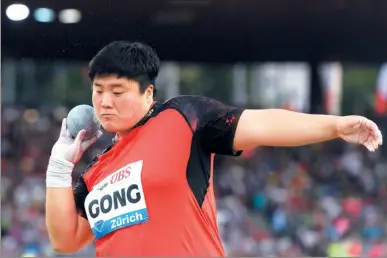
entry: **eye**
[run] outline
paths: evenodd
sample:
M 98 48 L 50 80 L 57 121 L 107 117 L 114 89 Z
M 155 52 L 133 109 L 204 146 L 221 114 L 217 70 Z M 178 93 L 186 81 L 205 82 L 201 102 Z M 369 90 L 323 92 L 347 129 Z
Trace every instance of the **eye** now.
M 103 93 L 101 88 L 99 87 L 93 87 L 93 92 L 98 94 L 102 94 Z
M 119 96 L 123 94 L 122 92 L 114 92 L 112 93 L 116 96 Z

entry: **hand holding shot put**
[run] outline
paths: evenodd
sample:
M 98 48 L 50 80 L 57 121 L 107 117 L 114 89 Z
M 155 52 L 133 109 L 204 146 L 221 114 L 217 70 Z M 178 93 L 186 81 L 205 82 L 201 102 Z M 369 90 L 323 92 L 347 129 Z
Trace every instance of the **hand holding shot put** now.
M 80 105 L 73 108 L 69 113 L 67 117 L 63 119 L 59 138 L 52 148 L 50 160 L 47 172 L 47 181 L 48 187 L 67 187 L 71 186 L 71 175 L 73 168 L 79 161 L 84 153 L 103 133 L 99 130 L 100 124 L 96 118 L 92 107 L 87 105 Z
M 100 124 L 98 120 L 95 116 L 92 107 L 87 105 L 80 105 L 73 108 L 69 113 L 67 117 L 63 119 L 59 137 L 52 149 L 52 156 L 56 158 L 62 159 L 72 163 L 74 165 L 78 163 L 83 154 L 103 133 L 99 130 Z

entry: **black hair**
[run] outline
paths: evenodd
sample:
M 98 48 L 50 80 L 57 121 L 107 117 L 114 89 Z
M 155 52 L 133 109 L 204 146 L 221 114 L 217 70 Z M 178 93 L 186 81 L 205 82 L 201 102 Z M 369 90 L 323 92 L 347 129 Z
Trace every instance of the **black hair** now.
M 125 77 L 129 79 L 137 81 L 139 83 L 141 92 L 143 93 L 149 85 L 153 84 L 154 88 L 153 95 L 156 96 L 155 80 L 159 73 L 160 61 L 156 51 L 147 45 L 139 42 L 115 41 L 106 46 L 97 53 L 89 63 L 89 77 L 92 81 L 96 76 L 116 74 L 119 77 Z

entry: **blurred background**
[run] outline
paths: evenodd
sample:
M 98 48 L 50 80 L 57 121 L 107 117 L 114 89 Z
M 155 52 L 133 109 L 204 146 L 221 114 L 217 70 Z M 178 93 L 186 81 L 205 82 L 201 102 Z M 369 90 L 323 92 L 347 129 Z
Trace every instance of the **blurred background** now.
M 57 256 L 50 247 L 45 226 L 45 171 L 51 148 L 58 136 L 61 120 L 73 106 L 80 104 L 91 104 L 90 85 L 87 75 L 89 61 L 98 50 L 113 40 L 138 40 L 149 44 L 157 50 L 163 62 L 157 84 L 159 102 L 181 94 L 207 95 L 232 105 L 257 108 L 283 108 L 304 112 L 343 115 L 356 113 L 374 119 L 386 135 L 387 79 L 387 1 L 381 0 L 268 1 L 226 0 L 179 0 L 137 1 L 107 0 L 103 1 L 77 0 L 2 0 L 1 5 L 2 52 L 1 63 L 1 254 L 20 256 Z M 258 148 L 247 151 L 239 158 L 217 156 L 215 184 L 217 197 L 219 229 L 228 256 L 260 256 L 273 255 L 278 257 L 307 256 L 352 257 L 358 256 L 387 257 L 387 220 L 384 215 L 387 210 L 387 178 L 386 147 L 375 153 L 370 153 L 361 148 L 338 141 L 297 148 Z M 112 135 L 105 134 L 85 156 L 74 172 L 74 180 L 83 171 L 90 160 L 110 143 Z M 93 244 L 77 252 L 76 256 L 94 255 Z

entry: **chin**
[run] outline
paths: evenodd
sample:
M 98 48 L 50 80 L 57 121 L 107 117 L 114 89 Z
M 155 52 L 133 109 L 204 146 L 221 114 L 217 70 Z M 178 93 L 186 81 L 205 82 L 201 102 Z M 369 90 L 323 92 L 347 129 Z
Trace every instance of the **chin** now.
M 116 133 L 120 131 L 120 129 L 112 123 L 106 122 L 108 123 L 101 123 L 102 126 L 104 130 L 110 133 Z

